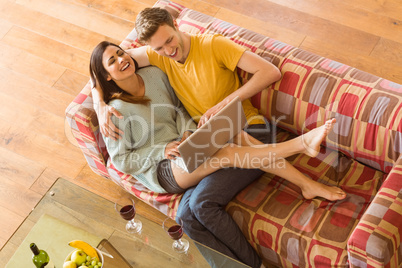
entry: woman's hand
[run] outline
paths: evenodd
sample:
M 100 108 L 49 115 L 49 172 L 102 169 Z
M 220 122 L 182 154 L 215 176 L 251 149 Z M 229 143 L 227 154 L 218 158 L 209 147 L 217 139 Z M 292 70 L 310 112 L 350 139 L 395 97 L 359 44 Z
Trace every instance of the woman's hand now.
M 170 159 L 172 160 L 176 158 L 176 157 L 180 157 L 180 154 L 177 148 L 178 146 L 181 142 L 177 141 L 173 141 L 173 142 L 168 143 L 166 147 L 165 146 L 165 151 L 164 155 L 166 159 Z
M 98 109 L 98 118 L 100 130 L 102 134 L 106 137 L 108 137 L 114 140 L 120 139 L 124 133 L 124 132 L 116 127 L 110 118 L 114 115 L 120 119 L 124 118 L 123 117 L 119 111 L 118 111 L 113 107 L 108 105 L 103 102 L 102 101 L 102 105 L 100 102 Z

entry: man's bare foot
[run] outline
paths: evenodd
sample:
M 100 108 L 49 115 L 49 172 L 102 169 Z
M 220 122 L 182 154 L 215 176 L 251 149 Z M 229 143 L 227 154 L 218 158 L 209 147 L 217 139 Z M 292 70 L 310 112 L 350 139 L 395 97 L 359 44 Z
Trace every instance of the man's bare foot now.
M 302 144 L 304 148 L 304 153 L 309 156 L 312 157 L 316 157 L 318 154 L 320 150 L 320 146 L 322 142 L 326 137 L 333 127 L 336 122 L 335 118 L 326 121 L 325 124 L 312 130 L 305 134 L 301 136 Z
M 307 199 L 312 199 L 316 197 L 322 197 L 328 200 L 332 201 L 341 200 L 345 198 L 346 197 L 346 193 L 341 189 L 335 186 L 330 186 L 311 180 L 311 182 L 305 187 L 303 187 L 302 192 L 303 197 Z

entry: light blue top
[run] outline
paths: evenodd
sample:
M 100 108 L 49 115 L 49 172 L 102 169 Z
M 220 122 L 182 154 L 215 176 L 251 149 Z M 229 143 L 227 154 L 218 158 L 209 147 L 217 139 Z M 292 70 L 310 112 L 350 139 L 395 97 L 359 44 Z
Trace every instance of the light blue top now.
M 166 75 L 157 67 L 146 67 L 137 71 L 144 81 L 145 85 L 145 96 L 150 99 L 150 104 L 134 104 L 115 99 L 109 102 L 109 105 L 113 107 L 123 115 L 123 119 L 112 116 L 113 123 L 120 129 L 124 131 L 124 137 L 115 141 L 113 139 L 104 137 L 108 153 L 114 166 L 120 171 L 134 176 L 139 182 L 152 191 L 163 193 L 167 192 L 159 185 L 157 178 L 156 170 L 158 162 L 164 159 L 164 153 L 166 145 L 173 140 L 180 139 L 183 134 L 186 130 L 196 130 L 195 124 L 176 96 L 170 84 Z

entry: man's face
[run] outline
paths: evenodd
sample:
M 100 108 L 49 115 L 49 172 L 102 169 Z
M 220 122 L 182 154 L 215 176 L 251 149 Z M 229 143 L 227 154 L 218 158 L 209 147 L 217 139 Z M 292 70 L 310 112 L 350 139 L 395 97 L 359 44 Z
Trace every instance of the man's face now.
M 186 53 L 182 37 L 179 31 L 172 27 L 165 24 L 165 25 L 160 26 L 153 36 L 149 39 L 147 43 L 154 51 L 160 55 L 168 57 L 172 59 L 181 63 L 184 63 L 187 57 L 188 53 Z M 176 21 L 175 26 L 177 27 Z

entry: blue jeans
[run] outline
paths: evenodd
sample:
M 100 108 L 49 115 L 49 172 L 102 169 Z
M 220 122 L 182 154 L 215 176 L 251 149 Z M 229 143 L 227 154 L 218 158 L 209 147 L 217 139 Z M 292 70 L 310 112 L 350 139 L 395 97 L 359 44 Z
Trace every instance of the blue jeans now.
M 231 216 L 225 210 L 225 206 L 243 189 L 255 180 L 263 175 L 264 172 L 258 169 L 249 169 L 227 168 L 213 173 L 202 179 L 200 183 L 194 187 L 188 189 L 183 196 L 179 206 L 177 216 L 183 219 L 185 233 L 191 238 L 230 257 L 240 261 L 252 267 L 261 267 L 261 260 L 257 253 L 248 242 L 238 226 Z M 271 137 L 269 125 L 251 125 L 245 131 L 255 138 L 264 143 L 270 143 L 275 140 L 275 137 Z

